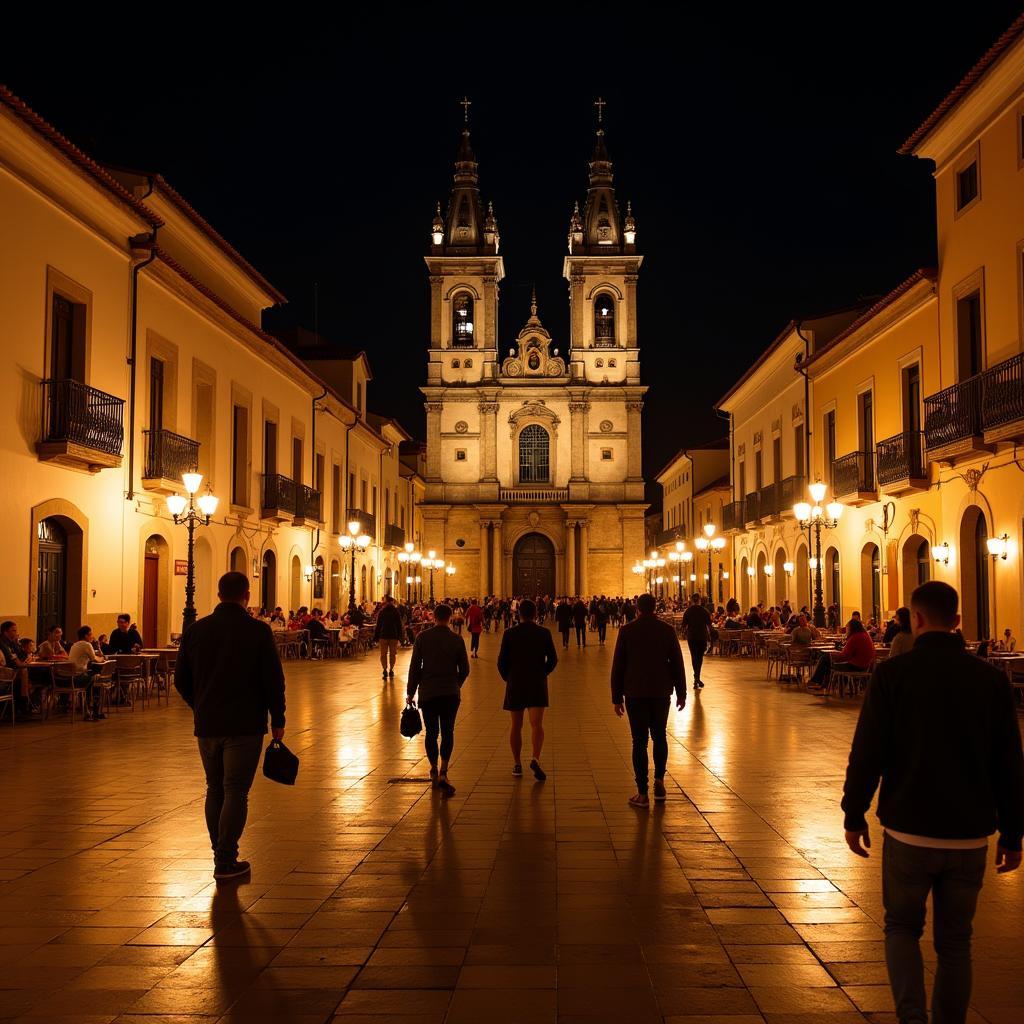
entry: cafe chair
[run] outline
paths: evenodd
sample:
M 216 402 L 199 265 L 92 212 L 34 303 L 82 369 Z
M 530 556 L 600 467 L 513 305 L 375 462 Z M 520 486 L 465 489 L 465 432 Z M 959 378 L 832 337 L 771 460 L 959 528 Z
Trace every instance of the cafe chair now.
M 117 660 L 114 689 L 115 699 L 115 707 L 119 709 L 128 701 L 133 712 L 137 701 L 141 697 L 145 700 L 145 689 L 147 684 L 144 658 L 132 656 L 121 656 Z
M 2 715 L 5 705 L 9 707 L 11 724 L 15 726 L 15 702 L 14 695 L 15 673 L 12 669 L 6 668 L 0 668 L 0 717 Z
M 52 667 L 53 682 L 51 689 L 51 700 L 63 695 L 68 699 L 69 713 L 69 721 L 73 724 L 76 704 L 80 704 L 83 719 L 86 711 L 87 689 L 77 684 L 77 673 L 74 665 L 70 663 L 55 663 Z
M 94 690 L 94 698 L 99 698 L 95 701 L 102 713 L 109 713 L 111 705 L 110 695 L 115 685 L 115 676 L 117 665 L 115 661 L 110 660 L 103 663 L 100 667 L 98 673 L 93 676 L 92 683 Z
M 166 702 L 169 706 L 170 694 L 176 666 L 177 652 L 162 652 L 159 657 L 156 668 L 156 681 L 155 685 L 157 702 L 159 706 L 162 691 Z

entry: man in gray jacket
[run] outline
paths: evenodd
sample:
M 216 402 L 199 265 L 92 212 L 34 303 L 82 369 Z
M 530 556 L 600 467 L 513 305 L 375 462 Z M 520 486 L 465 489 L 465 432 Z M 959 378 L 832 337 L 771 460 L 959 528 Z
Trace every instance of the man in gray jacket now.
M 441 603 L 434 610 L 435 625 L 419 634 L 414 645 L 409 671 L 407 689 L 407 703 L 412 706 L 418 689 L 420 709 L 424 718 L 426 755 L 431 765 L 430 776 L 434 786 L 445 799 L 454 796 L 455 790 L 448 781 L 448 766 L 454 743 L 454 726 L 460 703 L 461 688 L 470 671 L 464 639 L 451 631 L 448 624 L 451 614 L 451 607 Z

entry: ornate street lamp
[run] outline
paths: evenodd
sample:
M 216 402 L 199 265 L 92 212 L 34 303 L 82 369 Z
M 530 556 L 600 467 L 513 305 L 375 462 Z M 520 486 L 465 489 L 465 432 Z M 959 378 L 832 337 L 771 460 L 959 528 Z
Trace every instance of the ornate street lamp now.
M 716 529 L 715 523 L 704 523 L 703 530 L 704 536 L 697 537 L 694 542 L 695 547 L 702 552 L 707 552 L 708 564 L 706 576 L 708 583 L 708 599 L 710 604 L 714 604 L 714 598 L 711 581 L 712 577 L 712 551 L 721 551 L 725 546 L 725 538 L 715 537 Z
M 692 560 L 693 553 L 685 550 L 685 543 L 682 541 L 677 541 L 675 545 L 676 550 L 669 553 L 669 558 L 678 574 L 675 578 L 678 583 L 678 600 L 681 605 L 684 599 L 683 578 L 684 566 Z
M 447 596 L 447 579 L 453 577 L 456 572 L 456 567 L 449 562 L 445 568 L 445 574 L 446 578 L 445 583 L 445 596 Z
M 432 606 L 434 603 L 434 572 L 444 566 L 443 559 L 436 558 L 436 552 L 432 549 L 428 551 L 426 558 L 422 558 L 420 564 L 430 572 L 429 596 L 429 600 Z
M 197 614 L 194 602 L 195 590 L 194 533 L 197 525 L 209 525 L 218 504 L 218 499 L 209 491 L 196 499 L 195 496 L 203 479 L 200 473 L 184 473 L 182 479 L 188 498 L 178 495 L 172 495 L 167 498 L 167 505 L 175 524 L 185 524 L 188 532 L 187 555 L 187 570 L 185 590 L 185 604 L 183 612 L 183 632 L 196 621 Z
M 820 628 L 825 626 L 825 611 L 823 601 L 821 549 L 821 529 L 835 529 L 839 524 L 843 511 L 843 504 L 833 499 L 824 510 L 821 505 L 827 490 L 826 485 L 819 480 L 809 486 L 809 492 L 814 502 L 813 506 L 806 502 L 797 502 L 793 508 L 794 515 L 802 529 L 813 527 L 815 540 L 815 551 L 812 563 L 815 574 L 815 598 L 813 616 L 815 625 Z
M 403 570 L 406 574 L 407 591 L 406 598 L 407 603 L 411 603 L 411 593 L 412 577 L 409 573 L 411 569 L 412 558 L 415 546 L 412 542 L 406 542 L 402 551 L 397 556 Z
M 360 532 L 362 524 L 358 521 L 350 521 L 347 525 L 348 533 L 341 536 L 338 541 L 343 550 L 349 552 L 351 557 L 349 579 L 349 611 L 350 613 L 356 608 L 355 591 L 355 576 L 356 554 L 357 550 L 363 551 L 371 544 L 371 538 L 366 534 Z

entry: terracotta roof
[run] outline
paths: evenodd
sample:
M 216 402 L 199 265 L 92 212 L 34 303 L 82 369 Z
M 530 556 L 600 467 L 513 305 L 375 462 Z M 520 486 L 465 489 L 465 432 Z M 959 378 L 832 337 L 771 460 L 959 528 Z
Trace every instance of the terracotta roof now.
M 154 246 L 153 250 L 159 260 L 251 333 L 258 337 L 304 372 L 311 381 L 327 391 L 332 397 L 358 415 L 354 406 L 311 371 L 307 364 L 299 358 L 274 336 L 266 332 L 235 310 L 219 296 L 191 274 L 180 264 L 158 246 Z
M 105 169 L 59 132 L 5 86 L 0 83 L 0 103 L 34 131 L 57 149 L 76 166 L 153 228 L 162 226 L 163 222 L 128 191 Z
M 1021 14 L 997 40 L 916 130 L 910 135 L 897 152 L 903 155 L 911 154 L 916 147 L 969 92 L 984 75 L 1000 58 L 1024 33 L 1024 14 Z
M 810 365 L 826 352 L 863 326 L 921 281 L 936 281 L 938 271 L 934 268 L 921 268 L 916 271 L 873 305 L 847 327 L 819 349 L 813 351 L 804 365 Z
M 239 266 L 247 276 L 262 288 L 280 304 L 288 301 L 286 297 L 272 285 L 177 192 L 160 174 L 153 177 L 154 186 L 204 234 Z

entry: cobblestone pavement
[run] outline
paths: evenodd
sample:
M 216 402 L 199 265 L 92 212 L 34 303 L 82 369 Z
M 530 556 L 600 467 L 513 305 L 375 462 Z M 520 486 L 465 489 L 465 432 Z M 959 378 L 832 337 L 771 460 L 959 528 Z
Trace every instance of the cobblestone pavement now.
M 566 651 L 552 680 L 544 784 L 511 777 L 494 636 L 486 636 L 464 693 L 451 776 L 457 795 L 443 803 L 427 789 L 421 743 L 398 735 L 406 652 L 395 684 L 382 684 L 377 659 L 288 665 L 288 743 L 303 760 L 294 790 L 257 778 L 241 854 L 255 863 L 251 883 L 214 886 L 202 815 L 201 773 L 187 709 L 175 696 L 169 707 L 123 711 L 105 722 L 0 724 L 0 745 L 7 783 L 0 798 L 0 1019 L 61 1024 L 244 1022 L 453 1024 L 673 1022 L 677 1024 L 845 1024 L 895 1021 L 882 960 L 879 855 L 859 862 L 844 847 L 837 804 L 856 710 L 765 681 L 763 662 L 710 661 L 704 689 L 670 724 L 669 800 L 645 813 L 630 808 L 629 728 L 612 714 L 607 683 L 610 647 Z M 987 877 L 976 925 L 974 1023 L 1019 1024 L 1024 1020 L 1024 873 Z

